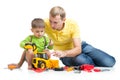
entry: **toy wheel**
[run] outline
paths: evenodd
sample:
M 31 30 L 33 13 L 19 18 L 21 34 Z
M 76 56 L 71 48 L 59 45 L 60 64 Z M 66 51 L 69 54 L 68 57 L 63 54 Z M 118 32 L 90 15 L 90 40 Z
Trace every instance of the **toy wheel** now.
M 46 68 L 45 63 L 41 63 L 40 69 L 41 68 L 42 69 Z
M 34 65 L 32 63 L 32 68 L 36 69 Z
M 38 64 L 38 68 L 39 68 L 43 69 L 47 67 L 46 66 L 45 62 L 40 61 Z

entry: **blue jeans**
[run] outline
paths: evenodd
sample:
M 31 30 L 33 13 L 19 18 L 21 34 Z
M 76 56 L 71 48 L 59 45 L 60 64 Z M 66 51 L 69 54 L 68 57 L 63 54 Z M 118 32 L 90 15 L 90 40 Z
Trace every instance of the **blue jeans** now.
M 82 42 L 82 53 L 81 53 L 75 57 L 66 57 L 60 58 L 60 59 L 64 65 L 69 66 L 79 66 L 83 64 L 89 64 L 99 67 L 113 67 L 116 61 L 115 62 L 115 58 L 108 54 L 99 49 L 96 48 L 85 42 Z

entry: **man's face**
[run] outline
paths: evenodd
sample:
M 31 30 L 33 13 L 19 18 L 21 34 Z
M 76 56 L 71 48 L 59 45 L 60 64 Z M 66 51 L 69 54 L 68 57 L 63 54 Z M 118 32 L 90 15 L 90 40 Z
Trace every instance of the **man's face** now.
M 52 17 L 50 14 L 49 18 L 50 24 L 52 29 L 57 30 L 61 30 L 62 29 L 64 25 L 63 25 L 65 21 L 65 19 L 62 20 L 60 16 L 61 15 L 56 15 L 58 16 Z

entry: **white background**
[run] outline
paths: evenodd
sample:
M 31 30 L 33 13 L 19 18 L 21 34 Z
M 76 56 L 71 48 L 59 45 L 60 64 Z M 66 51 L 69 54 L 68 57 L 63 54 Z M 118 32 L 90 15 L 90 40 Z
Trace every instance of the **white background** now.
M 30 34 L 32 34 L 30 30 L 31 26 L 31 23 L 32 19 L 39 17 L 42 18 L 48 18 L 49 14 L 49 10 L 54 6 L 61 6 L 65 9 L 67 16 L 67 18 L 71 18 L 78 22 L 79 26 L 80 26 L 81 38 L 82 40 L 86 41 L 91 44 L 97 48 L 98 48 L 105 51 L 116 58 L 117 61 L 115 67 L 116 68 L 120 67 L 119 53 L 120 53 L 119 47 L 120 45 L 120 40 L 119 36 L 120 32 L 118 28 L 120 27 L 120 1 L 118 0 L 0 0 L 0 53 L 0 70 L 0 74 L 4 72 L 3 76 L 4 75 L 6 75 L 6 73 L 10 73 L 10 77 L 12 72 L 6 71 L 5 72 L 3 68 L 6 68 L 8 63 L 17 63 L 19 60 L 21 56 L 23 49 L 22 50 L 19 46 L 20 41 Z M 22 68 L 26 70 L 27 68 L 26 63 L 25 63 Z M 18 71 L 14 72 L 17 74 L 18 73 L 19 75 L 19 71 L 17 72 Z M 26 74 L 29 74 L 29 72 L 26 72 Z M 90 79 L 93 80 L 94 78 Z M 113 75 L 112 75 L 113 77 L 115 76 Z M 7 79 L 10 80 L 12 79 Z

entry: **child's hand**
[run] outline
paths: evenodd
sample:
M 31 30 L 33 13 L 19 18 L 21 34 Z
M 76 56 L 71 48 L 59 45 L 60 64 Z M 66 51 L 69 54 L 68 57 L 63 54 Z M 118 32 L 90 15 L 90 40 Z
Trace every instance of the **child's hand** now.
M 49 59 L 51 56 L 51 54 L 49 50 L 44 50 L 44 51 L 48 56 Z
M 32 49 L 28 49 L 28 53 L 32 54 L 33 52 L 33 50 Z

